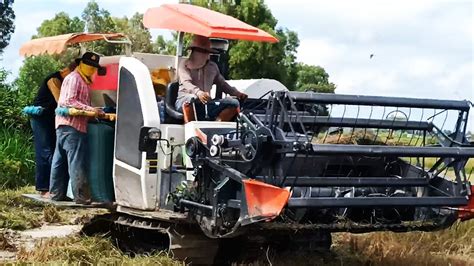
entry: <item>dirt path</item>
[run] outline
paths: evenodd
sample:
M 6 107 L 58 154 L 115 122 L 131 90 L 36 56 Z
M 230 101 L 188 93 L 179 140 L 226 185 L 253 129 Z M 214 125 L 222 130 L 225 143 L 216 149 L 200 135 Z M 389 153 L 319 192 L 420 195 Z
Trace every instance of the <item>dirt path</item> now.
M 40 227 L 23 231 L 6 230 L 0 231 L 0 235 L 3 235 L 2 239 L 3 245 L 3 250 L 0 250 L 0 263 L 15 261 L 17 252 L 21 249 L 28 251 L 32 250 L 38 242 L 53 238 L 63 238 L 77 234 L 83 225 L 70 225 L 52 224 L 50 225 L 44 225 Z

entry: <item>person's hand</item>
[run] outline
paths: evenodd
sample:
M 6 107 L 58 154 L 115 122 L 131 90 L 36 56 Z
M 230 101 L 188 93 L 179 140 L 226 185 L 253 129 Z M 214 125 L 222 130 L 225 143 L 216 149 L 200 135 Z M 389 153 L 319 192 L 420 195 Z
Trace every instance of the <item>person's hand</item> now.
M 105 116 L 105 112 L 100 108 L 95 108 L 96 117 L 103 117 Z
M 199 91 L 197 94 L 198 99 L 204 104 L 208 104 L 206 103 L 211 100 L 211 98 L 209 94 L 209 93 L 203 91 Z
M 238 99 L 241 101 L 245 101 L 248 97 L 248 95 L 244 93 L 239 93 L 239 95 L 237 95 Z

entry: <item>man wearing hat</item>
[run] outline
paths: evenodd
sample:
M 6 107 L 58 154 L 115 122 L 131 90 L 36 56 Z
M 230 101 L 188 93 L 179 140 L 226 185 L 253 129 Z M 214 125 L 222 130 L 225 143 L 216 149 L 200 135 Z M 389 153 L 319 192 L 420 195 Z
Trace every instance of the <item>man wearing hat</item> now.
M 181 62 L 178 68 L 179 91 L 176 103 L 176 110 L 182 112 L 184 104 L 194 98 L 198 98 L 200 104 L 206 105 L 208 118 L 209 119 L 220 121 L 230 121 L 237 113 L 239 102 L 237 99 L 230 98 L 218 99 L 211 99 L 210 94 L 213 84 L 215 84 L 221 88 L 223 92 L 236 97 L 241 100 L 245 100 L 248 96 L 228 84 L 220 73 L 217 64 L 209 60 L 210 58 L 210 53 L 217 53 L 211 47 L 211 43 L 209 38 L 195 34 L 193 41 L 189 47 L 192 51 L 188 59 Z M 195 114 L 200 118 L 202 115 Z
M 56 116 L 55 124 L 56 128 L 56 146 L 52 161 L 50 187 L 51 199 L 59 201 L 67 199 L 66 196 L 69 179 L 70 178 L 75 202 L 81 204 L 90 204 L 90 197 L 86 167 L 87 145 L 87 129 L 88 117 L 82 116 Z M 76 60 L 78 64 L 77 68 L 64 79 L 61 88 L 58 104 L 59 107 L 65 107 L 96 112 L 97 116 L 102 116 L 104 112 L 91 106 L 90 101 L 90 85 L 92 82 L 92 77 L 101 66 L 99 64 L 100 55 L 90 52 L 86 52 L 81 58 Z

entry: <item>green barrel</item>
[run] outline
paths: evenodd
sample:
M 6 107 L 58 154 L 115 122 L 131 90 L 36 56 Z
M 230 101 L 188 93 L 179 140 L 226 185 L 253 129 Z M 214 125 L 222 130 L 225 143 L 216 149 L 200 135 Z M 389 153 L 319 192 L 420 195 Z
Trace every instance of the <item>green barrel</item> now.
M 114 123 L 106 122 L 92 122 L 88 124 L 88 150 L 89 154 L 88 158 L 89 164 L 89 173 L 88 177 L 92 200 L 98 202 L 113 202 L 115 199 L 114 193 L 113 176 L 114 141 Z

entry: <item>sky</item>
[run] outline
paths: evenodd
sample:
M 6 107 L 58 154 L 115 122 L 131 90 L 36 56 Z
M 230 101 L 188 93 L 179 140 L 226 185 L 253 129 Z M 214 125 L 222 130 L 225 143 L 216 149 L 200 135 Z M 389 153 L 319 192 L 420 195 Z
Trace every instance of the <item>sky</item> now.
M 473 29 L 474 2 L 470 1 L 453 0 L 449 1 L 433 0 L 404 1 L 400 0 L 382 1 L 357 1 L 267 0 L 266 3 L 278 21 L 278 26 L 287 28 L 297 32 L 300 42 L 297 58 L 300 62 L 324 67 L 330 76 L 330 81 L 337 85 L 336 93 L 444 99 L 469 100 L 474 102 Z M 17 17 L 15 22 L 16 28 L 10 44 L 5 50 L 0 64 L 12 73 L 11 78 L 16 76 L 23 59 L 17 54 L 21 44 L 29 40 L 43 20 L 52 18 L 54 14 L 63 11 L 72 16 L 79 16 L 86 5 L 88 0 L 63 0 L 59 1 L 39 0 L 16 0 L 13 7 Z M 174 3 L 178 1 L 156 0 L 98 0 L 99 7 L 109 10 L 114 17 L 130 16 L 136 12 L 144 12 L 147 8 L 158 6 L 163 3 Z M 474 131 L 474 110 L 469 122 L 469 128 Z M 164 32 L 152 30 L 153 37 Z

